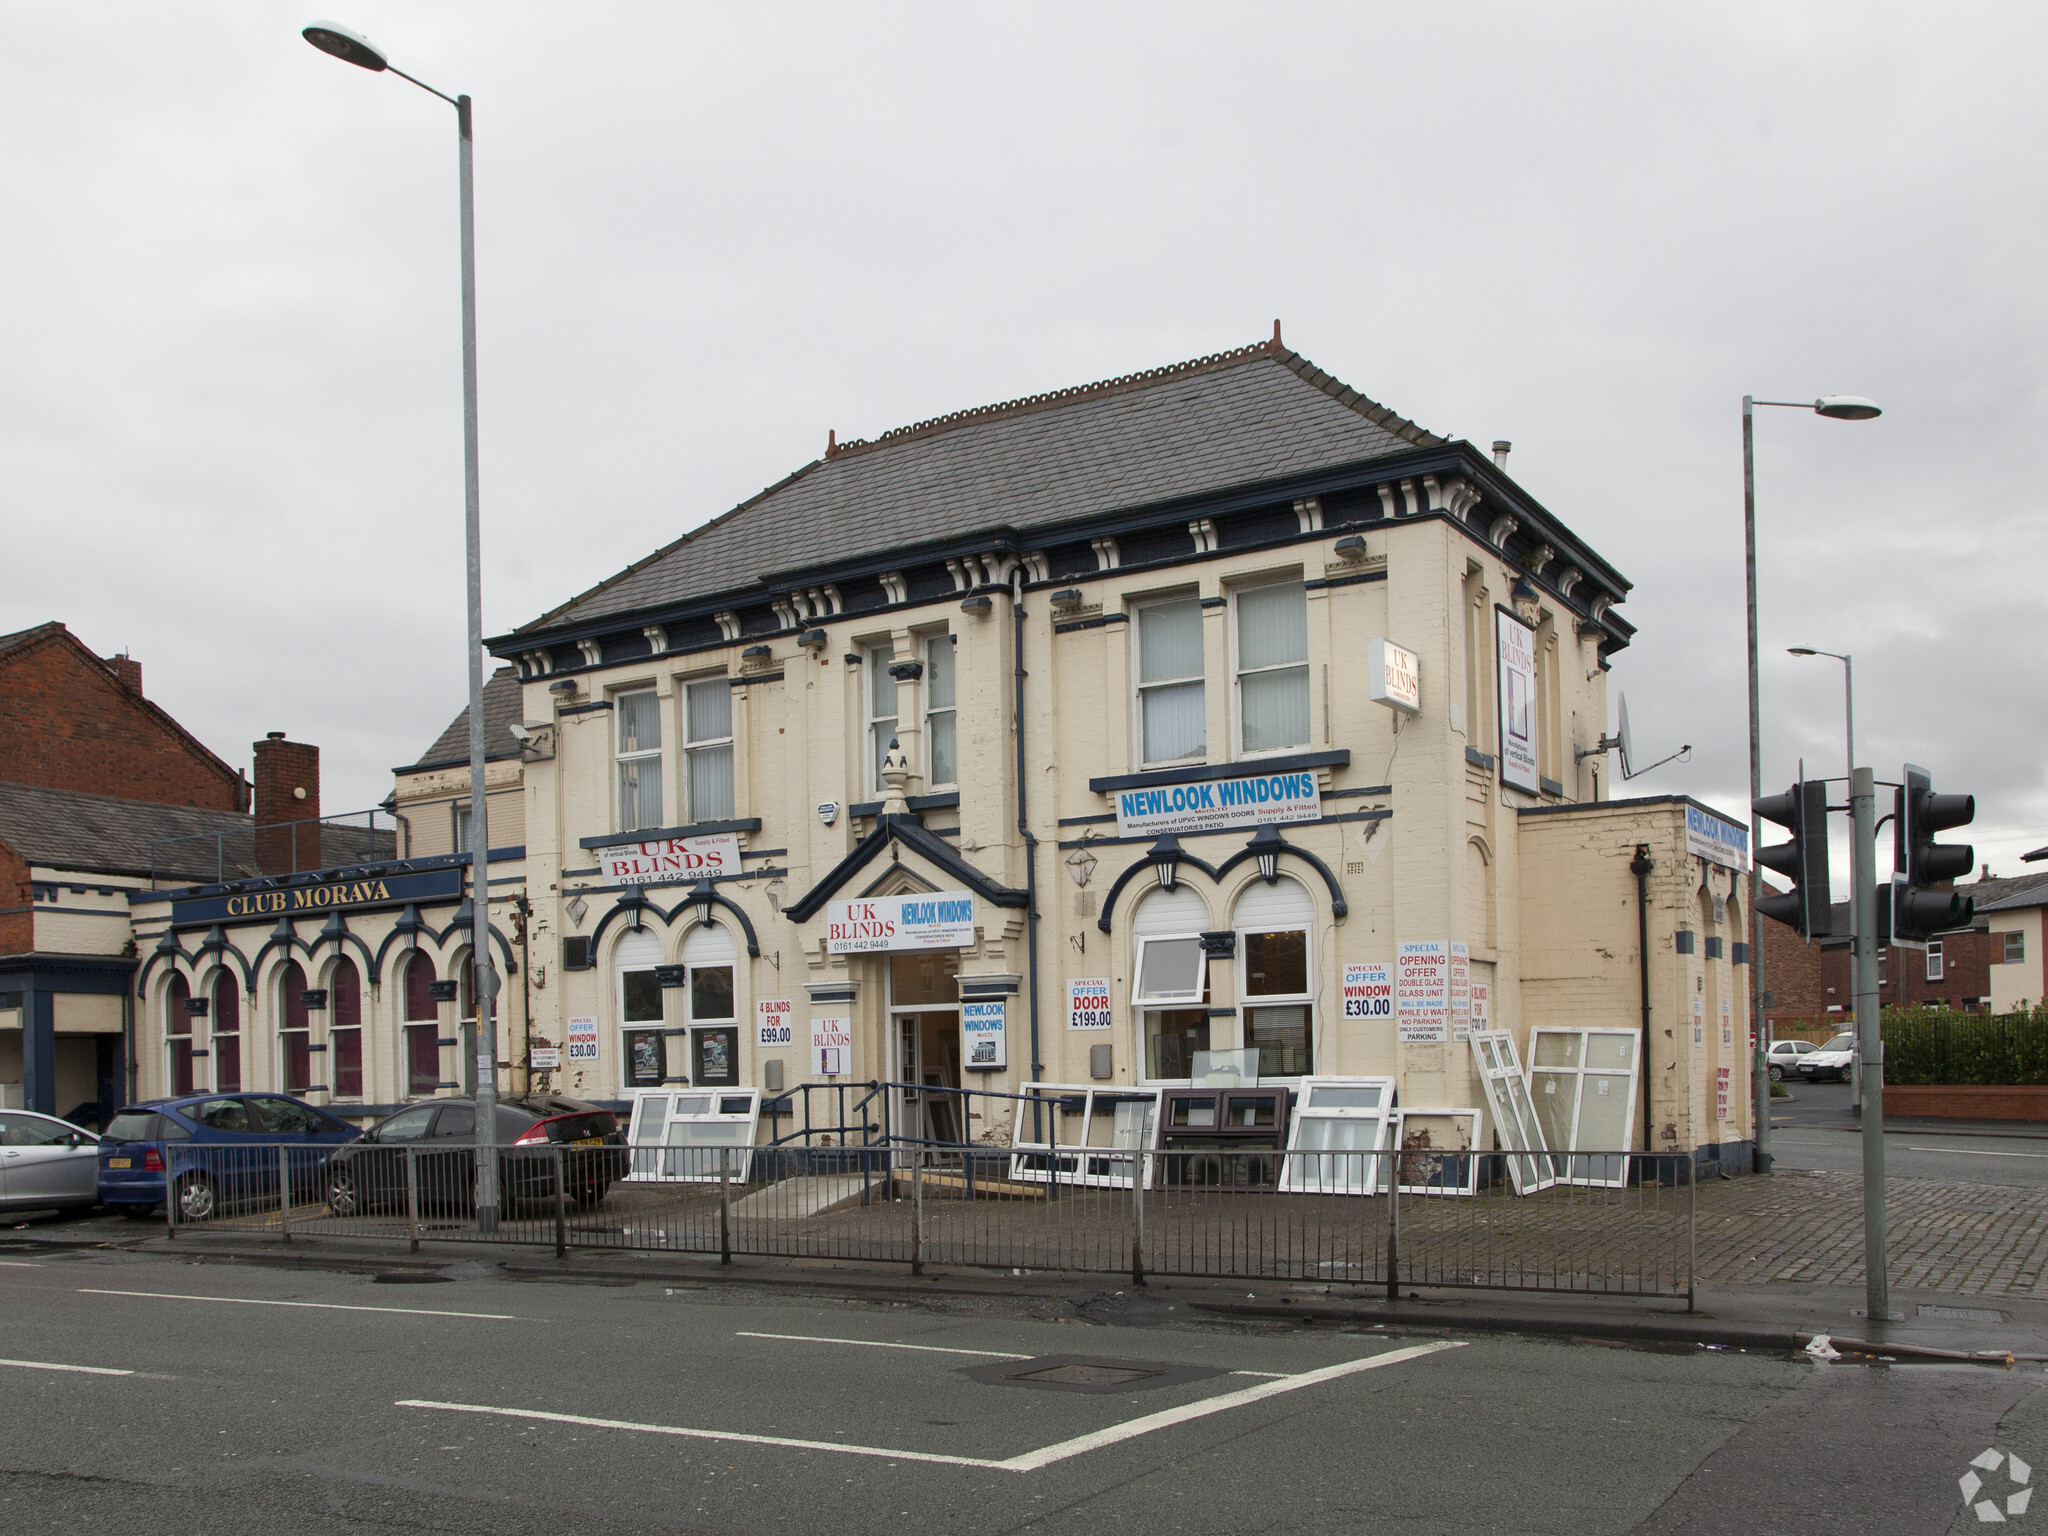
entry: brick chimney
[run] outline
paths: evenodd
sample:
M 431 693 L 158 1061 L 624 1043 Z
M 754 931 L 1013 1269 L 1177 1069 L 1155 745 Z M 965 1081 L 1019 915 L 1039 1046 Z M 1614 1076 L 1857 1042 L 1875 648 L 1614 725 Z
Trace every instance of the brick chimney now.
M 318 868 L 322 863 L 319 828 L 320 805 L 319 749 L 312 745 L 289 742 L 280 730 L 253 744 L 255 845 L 258 870 L 268 876 Z
M 138 695 L 142 694 L 142 676 L 140 663 L 124 653 L 105 658 L 106 664 L 118 679 Z

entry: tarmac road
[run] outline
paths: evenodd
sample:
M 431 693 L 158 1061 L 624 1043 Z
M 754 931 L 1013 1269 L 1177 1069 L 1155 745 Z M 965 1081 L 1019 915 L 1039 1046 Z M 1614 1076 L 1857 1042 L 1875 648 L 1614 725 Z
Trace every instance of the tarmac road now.
M 1885 1131 L 1887 1177 L 1928 1179 L 1961 1184 L 1988 1184 L 2048 1188 L 2048 1138 L 2037 1135 L 1998 1135 L 1976 1130 L 1932 1130 L 1919 1126 Z M 1792 1084 L 1794 1102 L 1773 1105 L 1771 1150 L 1775 1161 L 1786 1168 L 1861 1173 L 1861 1131 L 1852 1113 L 1853 1095 L 1849 1084 Z
M 12 1535 L 229 1536 L 260 1532 L 716 1532 L 835 1536 L 867 1532 L 1368 1533 L 1926 1533 L 1980 1528 L 1956 1491 L 1967 1462 L 1993 1444 L 2048 1469 L 2048 1375 L 2026 1369 L 1830 1366 L 1768 1355 L 1188 1322 L 1156 1304 L 1128 1314 L 1153 1326 L 1079 1326 L 1023 1299 L 880 1304 L 650 1282 L 609 1285 L 515 1282 L 472 1260 L 443 1284 L 376 1284 L 368 1275 L 187 1263 L 148 1254 L 16 1252 L 0 1260 L 5 1435 L 0 1435 L 0 1527 Z M 1160 1373 L 1095 1391 L 1004 1379 L 1076 1356 Z

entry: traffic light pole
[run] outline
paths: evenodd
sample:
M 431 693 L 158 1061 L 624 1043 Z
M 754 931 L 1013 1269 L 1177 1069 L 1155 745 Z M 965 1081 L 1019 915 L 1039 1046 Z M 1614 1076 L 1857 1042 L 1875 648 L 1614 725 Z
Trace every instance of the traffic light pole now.
M 1854 1001 L 1859 1069 L 1863 1172 L 1867 1321 L 1882 1322 L 1891 1319 L 1888 1295 L 1884 1129 L 1883 1122 L 1883 1053 L 1876 925 L 1875 858 L 1875 782 L 1872 768 L 1854 768 L 1851 783 L 1853 889 L 1855 896 Z

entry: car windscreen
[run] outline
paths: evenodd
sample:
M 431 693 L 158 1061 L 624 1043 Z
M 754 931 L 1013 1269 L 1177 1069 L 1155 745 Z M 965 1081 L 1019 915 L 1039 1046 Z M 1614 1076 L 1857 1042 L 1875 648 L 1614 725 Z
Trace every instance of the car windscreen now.
M 1854 1040 L 1854 1033 L 1844 1032 L 1831 1038 L 1822 1049 L 1829 1051 L 1847 1052 L 1853 1050 Z

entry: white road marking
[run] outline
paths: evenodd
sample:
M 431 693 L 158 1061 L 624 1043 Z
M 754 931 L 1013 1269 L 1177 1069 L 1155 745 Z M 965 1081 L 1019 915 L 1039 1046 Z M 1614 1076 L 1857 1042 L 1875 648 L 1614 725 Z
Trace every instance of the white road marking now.
M 2048 1159 L 2048 1154 L 2043 1154 L 1943 1147 L 1913 1146 L 1908 1145 L 1905 1150 L 1956 1155 L 1994 1156 L 2039 1159 Z
M 420 1315 L 489 1320 L 517 1320 L 512 1315 L 426 1309 L 319 1303 L 249 1298 L 237 1298 L 176 1293 L 155 1293 L 113 1289 L 79 1288 L 81 1294 L 89 1294 L 284 1307 Z
M 51 1371 L 112 1376 L 131 1376 L 136 1373 L 131 1370 L 9 1359 L 0 1359 L 0 1366 Z
M 1014 1352 L 981 1350 L 843 1338 L 740 1331 L 736 1333 L 736 1337 L 833 1344 L 953 1354 L 1003 1359 L 1027 1359 L 1033 1356 Z
M 1459 1347 L 1461 1341 L 1444 1341 L 1399 1349 L 1269 1381 L 1212 1398 L 1164 1410 L 1007 1459 L 978 1458 L 793 1438 L 690 1428 L 533 1410 L 425 1400 L 399 1400 L 393 1406 L 559 1423 L 592 1428 L 608 1428 L 686 1438 L 825 1451 L 901 1461 L 913 1461 L 1026 1473 L 1100 1448 L 1293 1391 Z
M 0 1267 L 44 1267 L 39 1264 L 20 1261 L 0 1261 Z

